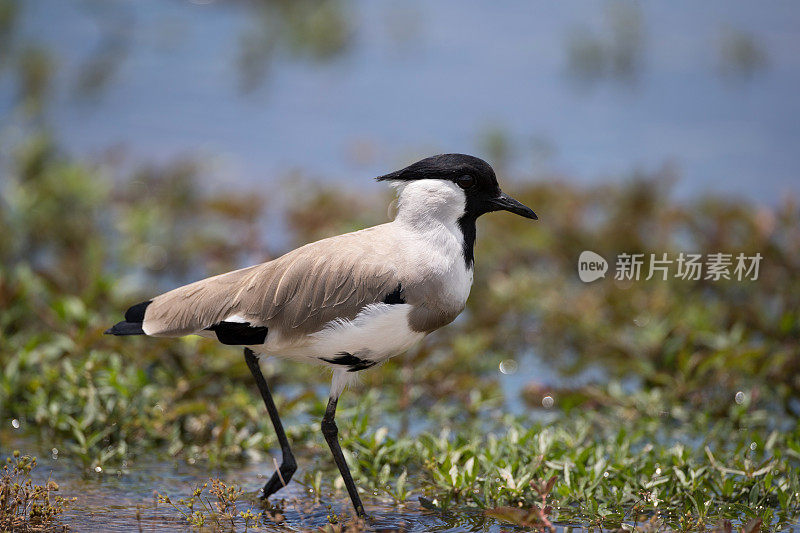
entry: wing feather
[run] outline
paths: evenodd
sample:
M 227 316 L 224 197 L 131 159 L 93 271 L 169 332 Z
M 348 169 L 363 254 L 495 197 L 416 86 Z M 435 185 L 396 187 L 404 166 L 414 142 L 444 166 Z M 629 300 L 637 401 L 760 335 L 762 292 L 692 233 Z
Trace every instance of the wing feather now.
M 297 337 L 320 330 L 329 322 L 336 319 L 352 319 L 367 305 L 380 302 L 402 282 L 389 256 L 376 252 L 376 248 L 387 248 L 386 236 L 378 231 L 378 227 L 319 241 L 297 249 L 273 261 L 199 281 L 176 289 L 155 298 L 146 310 L 143 328 L 147 334 L 158 336 L 179 336 L 198 332 L 236 315 L 256 326 L 266 326 L 271 331 L 278 331 L 283 338 Z

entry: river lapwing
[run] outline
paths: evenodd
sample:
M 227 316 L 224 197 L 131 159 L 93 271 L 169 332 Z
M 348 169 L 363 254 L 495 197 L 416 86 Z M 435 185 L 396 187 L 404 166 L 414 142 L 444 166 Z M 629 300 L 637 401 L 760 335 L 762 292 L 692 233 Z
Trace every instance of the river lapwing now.
M 503 209 L 530 219 L 538 219 L 534 211 L 500 191 L 494 171 L 484 160 L 464 154 L 445 154 L 426 158 L 398 171 L 376 178 L 390 183 L 397 188 L 397 215 L 391 222 L 307 244 L 273 260 L 192 283 L 130 307 L 123 320 L 107 330 L 106 334 L 175 337 L 194 334 L 214 338 L 223 344 L 244 346 L 244 357 L 260 391 L 282 450 L 282 463 L 262 489 L 261 498 L 267 498 L 289 482 L 297 467 L 268 386 L 259 367 L 260 353 L 322 365 L 332 370 L 332 386 L 321 428 L 358 515 L 364 516 L 364 509 L 337 439 L 338 430 L 334 418 L 339 395 L 357 374 L 405 351 L 431 332 L 452 322 L 464 309 L 473 279 L 476 220 L 482 214 Z

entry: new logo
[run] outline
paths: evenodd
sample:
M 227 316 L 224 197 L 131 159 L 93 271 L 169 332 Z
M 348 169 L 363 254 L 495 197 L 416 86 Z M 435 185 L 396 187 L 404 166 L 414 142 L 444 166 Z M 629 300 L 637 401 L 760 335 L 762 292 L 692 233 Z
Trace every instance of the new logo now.
M 588 250 L 582 252 L 579 257 L 578 264 L 578 273 L 581 281 L 588 283 L 604 277 L 608 269 L 608 263 L 603 257 L 596 253 Z

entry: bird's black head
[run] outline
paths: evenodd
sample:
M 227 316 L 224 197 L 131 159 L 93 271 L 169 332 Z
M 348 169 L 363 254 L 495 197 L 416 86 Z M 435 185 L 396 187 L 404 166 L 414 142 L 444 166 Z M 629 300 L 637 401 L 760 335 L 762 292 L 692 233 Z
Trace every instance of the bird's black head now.
M 376 178 L 379 181 L 408 181 L 428 179 L 435 179 L 452 181 L 464 192 L 466 199 L 464 218 L 474 220 L 484 213 L 501 210 L 505 210 L 533 220 L 538 218 L 532 210 L 501 191 L 492 167 L 482 159 L 464 154 L 442 154 L 423 159 L 401 170 Z

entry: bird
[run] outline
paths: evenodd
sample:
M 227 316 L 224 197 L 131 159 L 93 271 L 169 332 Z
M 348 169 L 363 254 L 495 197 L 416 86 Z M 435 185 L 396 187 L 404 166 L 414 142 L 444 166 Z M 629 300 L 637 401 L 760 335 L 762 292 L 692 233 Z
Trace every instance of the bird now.
M 476 221 L 483 214 L 503 210 L 537 221 L 536 212 L 501 191 L 493 168 L 485 160 L 465 154 L 451 153 L 428 157 L 397 171 L 375 178 L 396 188 L 396 216 L 390 222 L 306 244 L 270 261 L 211 277 L 174 289 L 128 308 L 122 320 L 104 332 L 116 336 L 143 335 L 158 337 L 204 336 L 226 345 L 243 347 L 245 361 L 255 381 L 276 434 L 282 457 L 281 463 L 259 493 L 265 500 L 289 482 L 298 468 L 270 390 L 260 368 L 260 358 L 273 356 L 320 365 L 332 371 L 330 394 L 320 427 L 358 517 L 367 516 L 339 443 L 335 414 L 340 394 L 357 379 L 358 374 L 408 350 L 428 334 L 452 322 L 464 309 L 473 282 Z

